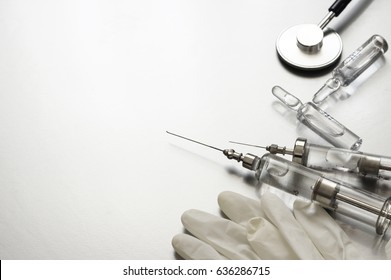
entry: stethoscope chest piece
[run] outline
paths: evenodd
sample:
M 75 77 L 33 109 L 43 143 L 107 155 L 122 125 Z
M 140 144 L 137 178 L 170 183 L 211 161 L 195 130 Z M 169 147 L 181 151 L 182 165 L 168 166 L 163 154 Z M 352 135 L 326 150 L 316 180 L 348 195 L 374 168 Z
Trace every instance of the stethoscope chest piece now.
M 316 25 L 312 24 L 303 24 L 291 27 L 282 32 L 278 37 L 276 43 L 276 47 L 278 54 L 282 60 L 291 66 L 303 70 L 318 70 L 329 67 L 338 60 L 342 52 L 342 41 L 337 32 L 329 28 L 321 29 Z

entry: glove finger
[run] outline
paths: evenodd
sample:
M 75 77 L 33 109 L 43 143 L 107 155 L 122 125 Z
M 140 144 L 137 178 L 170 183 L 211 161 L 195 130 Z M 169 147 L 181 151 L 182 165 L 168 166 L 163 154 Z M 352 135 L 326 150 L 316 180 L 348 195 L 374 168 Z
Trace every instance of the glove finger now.
M 321 207 L 313 203 L 297 199 L 294 203 L 293 208 L 295 218 L 302 226 L 314 244 L 325 259 L 355 259 L 359 258 L 359 252 L 349 238 L 332 217 Z
M 187 260 L 226 260 L 226 258 L 217 252 L 214 248 L 202 241 L 194 237 L 187 234 L 179 234 L 174 236 L 172 240 L 172 245 L 177 253 L 182 257 Z
M 229 259 L 260 259 L 253 250 L 247 240 L 247 232 L 244 227 L 229 220 L 221 218 L 199 210 L 187 210 L 182 216 L 182 222 L 185 228 L 196 237 L 212 246 L 217 251 Z
M 247 227 L 248 233 L 247 237 L 250 243 L 254 250 L 261 259 L 271 260 L 278 259 L 298 259 L 298 257 L 289 245 L 276 227 L 264 218 L 258 217 L 250 220 Z
M 315 246 L 310 239 L 302 227 L 297 221 L 294 217 L 290 209 L 275 195 L 271 193 L 266 192 L 261 198 L 261 206 L 266 215 L 268 220 L 277 227 L 281 234 L 295 253 L 297 254 L 300 259 L 322 259 L 322 257 Z
M 265 217 L 261 210 L 260 206 L 260 202 L 256 200 L 248 198 L 237 193 L 226 191 L 219 194 L 218 199 L 218 203 L 220 208 L 225 215 L 231 220 L 246 227 L 247 223 L 251 218 L 258 217 Z

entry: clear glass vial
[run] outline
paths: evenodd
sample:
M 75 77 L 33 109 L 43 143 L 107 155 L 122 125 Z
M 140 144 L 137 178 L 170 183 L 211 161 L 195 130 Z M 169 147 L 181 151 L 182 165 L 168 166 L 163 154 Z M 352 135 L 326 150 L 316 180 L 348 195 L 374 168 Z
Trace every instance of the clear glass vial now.
M 325 83 L 315 94 L 312 101 L 313 103 L 318 104 L 322 102 L 335 92 L 341 88 L 339 87 L 346 87 L 351 83 L 367 69 L 381 56 L 388 51 L 388 43 L 381 35 L 373 35 L 341 63 L 332 71 L 332 78 L 328 79 Z
M 362 143 L 362 139 L 357 135 L 336 120 L 316 105 L 310 102 L 305 103 L 303 104 L 299 99 L 282 88 L 278 86 L 274 86 L 272 90 L 273 95 L 291 109 L 297 112 L 297 119 L 313 131 L 330 143 L 336 147 L 354 150 L 358 150 Z

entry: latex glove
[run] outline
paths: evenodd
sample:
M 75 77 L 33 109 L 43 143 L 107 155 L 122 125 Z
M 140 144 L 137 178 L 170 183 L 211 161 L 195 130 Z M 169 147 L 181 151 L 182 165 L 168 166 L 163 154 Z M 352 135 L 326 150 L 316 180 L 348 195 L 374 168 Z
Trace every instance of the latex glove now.
M 172 244 L 176 252 L 185 259 L 355 259 L 359 256 L 357 251 L 347 236 L 335 221 L 324 209 L 315 204 L 297 199 L 294 203 L 293 212 L 276 196 L 270 193 L 265 193 L 262 197 L 260 202 L 232 192 L 224 192 L 219 195 L 218 200 L 220 208 L 229 219 L 221 218 L 199 210 L 188 210 L 181 217 L 184 226 L 193 236 L 185 234 L 178 234 L 172 239 Z

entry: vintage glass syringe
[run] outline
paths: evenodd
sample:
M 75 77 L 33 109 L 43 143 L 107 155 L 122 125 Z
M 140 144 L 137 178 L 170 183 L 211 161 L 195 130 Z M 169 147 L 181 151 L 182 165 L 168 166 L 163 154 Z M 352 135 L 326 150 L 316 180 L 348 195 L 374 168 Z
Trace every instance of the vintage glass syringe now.
M 245 154 L 239 153 L 232 149 L 222 149 L 176 134 L 167 131 L 168 134 L 220 151 L 228 158 L 241 162 L 243 167 L 255 172 L 255 176 L 259 181 L 287 192 L 315 202 L 325 208 L 347 216 L 356 220 L 375 227 L 376 233 L 380 235 L 385 233 L 391 222 L 391 197 L 385 199 L 379 196 L 359 189 L 342 182 L 327 178 L 318 171 L 308 168 L 295 162 L 291 162 L 285 159 L 272 154 L 268 153 L 260 157 L 249 153 Z
M 339 170 L 372 177 L 390 180 L 391 178 L 391 157 L 377 155 L 356 151 L 332 147 L 328 147 L 309 143 L 305 138 L 297 138 L 294 145 L 293 149 L 272 144 L 268 146 L 262 146 L 230 141 L 232 143 L 262 148 L 273 154 L 292 155 L 292 161 L 314 169 L 327 170 Z

